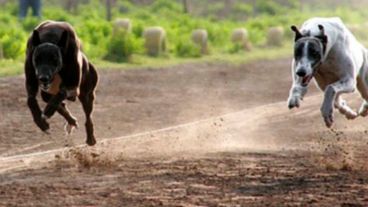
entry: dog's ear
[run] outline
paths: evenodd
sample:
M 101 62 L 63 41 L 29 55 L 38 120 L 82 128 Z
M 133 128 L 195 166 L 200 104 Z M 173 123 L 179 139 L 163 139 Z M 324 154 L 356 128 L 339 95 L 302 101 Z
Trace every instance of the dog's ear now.
M 295 25 L 292 25 L 291 28 L 292 32 L 293 30 L 295 34 L 295 42 L 301 38 L 303 37 L 303 36 L 299 30 Z
M 40 44 L 41 44 L 40 36 L 38 31 L 36 30 L 34 30 L 32 34 L 31 41 L 33 47 L 35 47 L 39 45 Z
M 63 31 L 63 32 L 57 44 L 61 49 L 64 52 L 66 52 L 67 48 L 68 40 L 68 33 L 67 31 Z
M 323 44 L 327 44 L 328 40 L 328 38 L 326 34 L 325 33 L 324 27 L 322 25 L 318 25 L 318 27 L 320 31 L 320 35 L 317 36 L 317 38 L 321 39 L 321 40 Z
M 322 25 L 318 25 L 318 27 L 320 31 L 320 35 L 316 36 L 317 38 L 321 40 L 323 47 L 323 52 L 325 53 L 327 46 L 328 38 L 326 34 L 325 33 L 324 27 Z

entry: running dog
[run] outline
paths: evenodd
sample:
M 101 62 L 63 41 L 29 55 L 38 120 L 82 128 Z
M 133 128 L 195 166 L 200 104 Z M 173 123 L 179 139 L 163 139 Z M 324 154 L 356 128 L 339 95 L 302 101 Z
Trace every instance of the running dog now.
M 333 18 L 312 18 L 306 21 L 302 26 L 300 30 L 295 26 L 290 27 L 295 34 L 294 55 L 292 63 L 292 75 L 293 81 L 288 100 L 288 107 L 291 109 L 295 107 L 299 107 L 302 99 L 307 92 L 307 88 L 312 78 L 314 78 L 317 85 L 324 93 L 324 99 L 321 108 L 321 113 L 327 127 L 331 127 L 333 123 L 333 106 L 348 119 L 353 119 L 360 115 L 364 117 L 368 115 L 368 76 L 367 51 L 363 45 L 359 43 L 353 35 L 339 18 L 335 17 Z M 358 112 L 351 109 L 341 97 L 342 93 L 352 93 L 356 87 L 364 100 Z
M 95 96 L 95 91 L 98 80 L 98 76 L 95 68 L 88 60 L 81 50 L 80 42 L 74 30 L 71 25 L 65 22 L 45 21 L 36 27 L 28 40 L 27 46 L 25 66 L 26 88 L 28 98 L 27 103 L 36 124 L 42 131 L 46 132 L 50 129 L 47 121 L 56 111 L 67 120 L 66 129 L 67 133 L 70 134 L 73 128 L 78 126 L 77 121 L 70 113 L 66 107 L 64 100 L 76 101 L 77 96 L 82 104 L 86 117 L 86 122 L 85 124 L 87 136 L 87 145 L 93 145 L 96 143 L 91 115 Z M 41 91 L 41 97 L 47 104 L 42 112 L 36 98 L 39 88 Z

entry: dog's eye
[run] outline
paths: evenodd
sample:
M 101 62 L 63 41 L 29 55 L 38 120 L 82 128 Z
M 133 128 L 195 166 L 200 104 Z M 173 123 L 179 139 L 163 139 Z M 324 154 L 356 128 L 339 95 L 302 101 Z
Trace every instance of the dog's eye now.
M 300 58 L 301 57 L 303 52 L 301 48 L 296 48 L 294 52 L 295 53 L 295 57 L 298 58 Z
M 312 51 L 310 52 L 312 53 L 310 53 L 313 58 L 318 58 L 320 56 L 319 52 L 318 52 L 314 50 Z

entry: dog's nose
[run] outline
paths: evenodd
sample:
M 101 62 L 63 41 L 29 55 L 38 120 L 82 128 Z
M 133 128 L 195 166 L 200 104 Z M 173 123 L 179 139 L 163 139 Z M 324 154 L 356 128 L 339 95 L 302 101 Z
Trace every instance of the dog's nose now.
M 303 69 L 301 69 L 297 71 L 296 74 L 300 77 L 304 77 L 306 75 L 306 71 Z
M 49 80 L 48 76 L 40 76 L 39 78 L 40 82 L 45 83 L 47 83 Z

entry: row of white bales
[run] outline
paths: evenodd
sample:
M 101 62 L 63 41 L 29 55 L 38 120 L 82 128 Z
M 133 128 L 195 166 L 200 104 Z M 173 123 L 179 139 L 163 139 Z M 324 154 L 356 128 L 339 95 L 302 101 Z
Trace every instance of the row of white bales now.
M 145 28 L 143 33 L 143 37 L 145 41 L 145 47 L 148 54 L 154 56 L 158 55 L 166 50 L 166 33 L 164 28 L 157 26 Z M 248 31 L 244 28 L 237 28 L 233 30 L 230 38 L 233 43 L 238 45 L 247 51 L 251 50 L 252 45 L 248 37 Z M 201 54 L 208 54 L 208 34 L 207 30 L 203 29 L 196 29 L 192 31 L 191 38 L 194 43 L 199 46 L 201 50 Z M 281 46 L 284 36 L 284 31 L 282 27 L 272 27 L 268 29 L 267 38 L 267 45 L 272 46 Z M 130 19 L 115 19 L 113 26 L 113 35 L 116 35 L 118 30 L 123 30 L 130 34 L 132 27 L 132 23 Z

